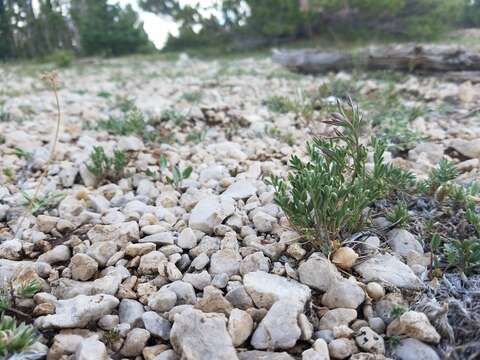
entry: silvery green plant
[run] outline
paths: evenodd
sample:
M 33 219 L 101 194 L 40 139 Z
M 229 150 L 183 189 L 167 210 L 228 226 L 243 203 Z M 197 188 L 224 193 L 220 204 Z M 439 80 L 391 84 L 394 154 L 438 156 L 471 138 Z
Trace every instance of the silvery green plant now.
M 414 180 L 413 175 L 389 164 L 384 163 L 385 143 L 372 139 L 373 157 L 373 169 L 369 170 L 367 166 L 368 148 L 359 139 L 364 124 L 363 117 L 350 98 L 345 106 L 338 102 L 338 113 L 334 113 L 328 124 L 336 127 L 334 131 L 335 135 L 330 138 L 316 138 L 306 146 L 309 160 L 305 162 L 295 155 L 290 160 L 290 172 L 286 180 L 273 176 L 270 181 L 275 190 L 275 202 L 281 207 L 288 218 L 291 226 L 316 248 L 325 253 L 330 252 L 333 242 L 360 229 L 365 223 L 365 209 L 373 202 L 387 195 L 395 189 L 409 186 Z

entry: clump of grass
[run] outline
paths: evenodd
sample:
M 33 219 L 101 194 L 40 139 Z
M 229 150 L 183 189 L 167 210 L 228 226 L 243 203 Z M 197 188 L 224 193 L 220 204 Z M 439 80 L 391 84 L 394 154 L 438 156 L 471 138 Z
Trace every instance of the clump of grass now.
M 449 267 L 454 267 L 458 269 L 464 274 L 469 275 L 473 273 L 480 268 L 480 240 L 475 238 L 461 240 L 453 239 L 445 243 L 444 253 Z
M 284 211 L 291 225 L 318 249 L 326 253 L 330 252 L 332 243 L 344 234 L 349 234 L 361 228 L 365 221 L 364 211 L 371 203 L 392 191 L 406 186 L 413 181 L 413 175 L 382 161 L 386 145 L 378 141 L 372 140 L 374 162 L 372 171 L 367 170 L 368 148 L 360 142 L 360 135 L 364 121 L 357 108 L 350 99 L 347 108 L 338 103 L 338 111 L 328 123 L 337 127 L 334 137 L 329 139 L 317 138 L 307 146 L 307 150 L 310 160 L 304 163 L 296 156 L 292 156 L 290 163 L 291 172 L 286 181 L 274 176 L 270 179 L 275 191 L 275 201 Z
M 120 335 L 119 330 L 114 328 L 115 329 L 110 329 L 105 331 L 102 335 L 102 339 L 105 344 L 110 347 L 114 344 L 120 339 Z
M 17 147 L 15 149 L 15 155 L 19 157 L 19 158 L 23 158 L 28 160 L 29 159 L 32 157 L 32 154 L 29 152 L 21 148 Z
M 182 95 L 182 99 L 190 103 L 197 103 L 201 101 L 203 97 L 204 93 L 200 90 L 194 90 L 196 91 L 192 91 L 184 92 Z
M 410 215 L 409 215 L 407 206 L 405 202 L 398 202 L 391 210 L 386 213 L 386 217 L 391 223 L 396 224 L 397 227 L 403 228 L 407 225 L 409 220 L 410 220 Z
M 123 117 L 117 118 L 111 117 L 106 120 L 100 120 L 98 123 L 98 128 L 106 130 L 110 133 L 116 135 L 128 135 L 135 134 L 144 137 L 146 130 L 147 122 L 144 114 L 136 108 L 125 113 Z
M 268 98 L 268 99 L 264 100 L 263 104 L 272 112 L 276 113 L 285 114 L 287 113 L 295 110 L 295 105 L 292 100 L 287 97 L 283 96 L 275 96 L 277 95 Z
M 56 207 L 59 203 L 66 195 L 60 192 L 48 192 L 43 195 L 38 195 L 34 198 L 27 193 L 23 191 L 21 193 L 25 201 L 25 204 L 30 206 L 30 210 L 33 215 L 35 215 L 39 213 Z
M 203 141 L 206 137 L 207 132 L 205 129 L 200 131 L 194 130 L 193 130 L 187 135 L 186 140 L 193 143 L 197 144 Z
M 160 120 L 163 122 L 171 122 L 176 125 L 180 125 L 186 120 L 186 116 L 184 113 L 174 109 L 165 109 L 167 110 L 163 110 L 160 116 Z
M 107 181 L 116 182 L 124 176 L 125 167 L 127 166 L 128 162 L 127 156 L 125 152 L 120 150 L 115 150 L 112 158 L 106 155 L 102 146 L 95 146 L 90 155 L 90 163 L 87 164 L 87 168 L 97 179 L 98 184 Z

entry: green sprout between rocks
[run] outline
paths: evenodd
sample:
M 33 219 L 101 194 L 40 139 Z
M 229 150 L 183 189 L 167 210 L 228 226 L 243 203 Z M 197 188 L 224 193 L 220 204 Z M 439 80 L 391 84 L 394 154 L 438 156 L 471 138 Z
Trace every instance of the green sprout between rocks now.
M 402 202 L 398 202 L 392 209 L 386 213 L 386 217 L 391 223 L 396 224 L 396 226 L 400 228 L 404 228 L 407 224 L 410 219 L 410 217 L 406 203 Z
M 394 304 L 389 315 L 393 318 L 397 318 L 404 314 L 408 309 L 404 305 L 398 304 Z
M 178 187 L 182 181 L 190 177 L 191 174 L 193 170 L 194 169 L 190 166 L 189 166 L 182 170 L 180 168 L 177 163 L 177 165 L 175 165 L 171 171 L 172 175 L 171 177 L 166 176 L 167 183 L 172 184 Z
M 42 211 L 44 211 L 56 207 L 61 200 L 66 196 L 64 193 L 58 192 L 48 192 L 43 195 L 38 195 L 35 197 L 31 196 L 24 191 L 20 191 L 25 201 L 25 205 L 29 205 L 31 209 L 31 214 L 35 215 Z
M 446 243 L 444 251 L 448 266 L 457 268 L 463 273 L 467 275 L 471 274 L 480 267 L 480 240 L 475 238 L 462 240 L 454 239 Z
M 18 324 L 16 318 L 2 314 L 0 317 L 0 356 L 7 358 L 7 356 L 23 351 L 26 348 L 34 343 L 38 337 L 33 326 L 22 323 Z
M 366 220 L 364 210 L 373 202 L 389 194 L 395 189 L 401 189 L 411 185 L 414 179 L 412 174 L 384 162 L 385 143 L 372 139 L 373 155 L 373 170 L 367 170 L 368 148 L 359 140 L 364 121 L 356 105 L 349 99 L 348 108 L 338 103 L 339 112 L 332 115 L 332 120 L 326 123 L 336 127 L 334 137 L 328 139 L 316 138 L 306 147 L 310 160 L 306 162 L 294 155 L 290 161 L 291 171 L 286 181 L 274 175 L 270 181 L 275 190 L 275 201 L 283 210 L 292 226 L 318 249 L 326 253 L 330 252 L 332 243 L 342 236 L 358 230 L 363 226 Z
M 125 172 L 125 167 L 127 166 L 128 162 L 127 156 L 125 152 L 120 150 L 115 150 L 112 158 L 106 155 L 102 146 L 95 146 L 90 156 L 90 163 L 87 165 L 87 169 L 97 178 L 97 182 L 101 183 L 105 181 L 110 181 L 115 182 L 122 178 Z

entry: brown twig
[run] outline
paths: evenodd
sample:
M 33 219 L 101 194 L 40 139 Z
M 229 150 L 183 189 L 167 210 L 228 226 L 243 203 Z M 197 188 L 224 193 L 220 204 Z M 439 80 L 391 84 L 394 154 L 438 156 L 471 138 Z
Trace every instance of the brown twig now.
M 15 232 L 15 237 L 17 237 L 20 230 L 27 215 L 27 212 L 30 213 L 32 209 L 33 205 L 37 199 L 41 186 L 43 180 L 48 172 L 48 168 L 54 158 L 60 130 L 61 120 L 61 111 L 59 98 L 58 93 L 58 74 L 55 72 L 50 72 L 42 75 L 41 79 L 47 83 L 50 87 L 54 94 L 55 100 L 56 101 L 57 117 L 56 127 L 54 137 L 52 140 L 50 153 L 47 161 L 44 165 L 44 168 L 41 174 L 36 187 L 34 193 L 29 202 L 26 210 L 19 221 L 18 225 Z

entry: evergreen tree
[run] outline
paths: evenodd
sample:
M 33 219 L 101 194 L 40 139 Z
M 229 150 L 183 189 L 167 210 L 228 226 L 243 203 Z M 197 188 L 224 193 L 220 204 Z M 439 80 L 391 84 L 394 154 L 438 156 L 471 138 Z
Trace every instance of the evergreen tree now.
M 137 14 L 130 5 L 123 9 L 118 5 L 112 5 L 108 4 L 107 0 L 78 0 L 73 2 L 72 7 L 72 17 L 78 30 L 81 48 L 83 53 L 87 55 L 99 54 L 110 55 L 121 55 L 140 51 L 153 48 L 143 28 L 143 23 L 140 22 Z

